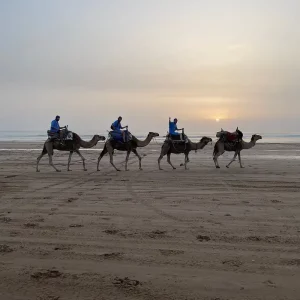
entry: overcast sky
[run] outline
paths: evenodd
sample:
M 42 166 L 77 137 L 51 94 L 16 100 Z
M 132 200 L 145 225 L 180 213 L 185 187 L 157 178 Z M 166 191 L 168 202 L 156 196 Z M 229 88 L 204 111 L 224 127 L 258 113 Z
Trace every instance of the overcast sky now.
M 216 131 L 220 126 L 230 130 L 237 126 L 249 132 L 300 132 L 300 89 L 299 85 L 300 71 L 300 30 L 299 21 L 300 1 L 296 0 L 146 0 L 11 0 L 0 2 L 0 79 L 1 99 L 0 130 L 15 129 L 31 129 L 46 130 L 56 114 L 61 114 L 61 125 L 68 124 L 71 129 L 79 133 L 93 131 L 104 132 L 119 115 L 123 115 L 123 125 L 129 125 L 132 132 L 167 131 L 169 116 L 179 118 L 180 127 L 185 127 L 188 132 Z

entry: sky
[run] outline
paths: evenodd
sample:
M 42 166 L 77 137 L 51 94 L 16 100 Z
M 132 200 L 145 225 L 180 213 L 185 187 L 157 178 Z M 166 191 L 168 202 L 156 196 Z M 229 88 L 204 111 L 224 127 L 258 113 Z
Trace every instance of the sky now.
M 123 116 L 123 125 L 128 125 L 131 132 L 143 132 L 154 131 L 165 133 L 168 129 L 168 117 L 179 118 L 179 127 L 184 127 L 186 132 L 211 132 L 221 129 L 234 130 L 237 125 L 246 132 L 300 132 L 300 89 L 299 85 L 300 71 L 300 29 L 299 22 L 300 0 L 150 0 L 25 0 L 0 1 L 0 130 L 47 130 L 51 121 L 58 113 L 61 117 L 61 126 L 68 125 L 70 129 L 78 133 L 96 133 L 105 132 L 119 115 Z

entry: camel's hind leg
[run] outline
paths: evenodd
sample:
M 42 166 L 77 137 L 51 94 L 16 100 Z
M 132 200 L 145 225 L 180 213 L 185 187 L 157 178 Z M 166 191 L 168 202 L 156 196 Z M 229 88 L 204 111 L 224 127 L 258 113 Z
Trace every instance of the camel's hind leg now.
M 161 167 L 161 163 L 160 165 L 161 160 L 165 154 L 161 153 L 158 159 L 158 162 L 159 170 L 163 170 Z
M 36 171 L 36 172 L 40 172 L 39 167 L 39 163 L 42 157 L 47 154 L 47 151 L 45 147 L 44 147 L 42 152 L 40 156 L 37 158 Z
M 218 142 L 217 142 L 214 149 L 213 161 L 214 161 L 216 168 L 220 168 L 218 161 L 218 157 L 222 155 L 225 151 L 224 146 L 222 143 Z
M 142 170 L 141 162 L 142 158 L 141 157 L 138 153 L 136 149 L 132 149 L 132 152 L 138 157 L 139 161 L 139 170 Z
M 235 161 L 238 154 L 236 151 L 232 159 L 226 167 L 229 168 L 230 165 Z
M 82 155 L 79 150 L 75 150 L 75 151 L 81 158 L 83 163 L 83 167 L 84 171 L 87 171 L 85 163 L 85 159 Z
M 170 150 L 170 146 L 168 144 L 164 143 L 162 147 L 160 157 L 159 155 L 158 162 L 159 170 L 164 170 L 161 167 L 161 160 L 168 152 Z
M 71 159 L 73 154 L 73 151 L 70 151 L 68 161 L 68 169 L 66 170 L 71 171 L 72 171 L 70 168 Z
M 106 144 L 107 152 L 108 152 L 110 157 L 110 161 L 111 165 L 115 168 L 116 171 L 120 171 L 120 169 L 119 169 L 114 165 L 113 158 L 113 154 L 114 150 L 112 146 L 108 143 Z
M 241 169 L 242 168 L 244 168 L 243 164 L 242 166 L 241 156 L 240 152 L 238 152 L 238 156 Z
M 187 165 L 187 164 L 189 161 L 189 159 L 188 154 L 185 154 L 185 160 L 184 167 L 185 165 L 185 170 L 188 170 Z
M 129 171 L 128 168 L 128 162 L 130 154 L 131 151 L 129 150 L 128 149 L 125 161 L 125 171 Z
M 100 154 L 98 160 L 97 167 L 97 171 L 100 171 L 99 166 L 101 160 L 105 154 L 107 154 L 108 151 L 106 146 L 105 144 L 104 148 Z
M 111 165 L 115 168 L 116 171 L 120 171 L 121 170 L 117 168 L 114 164 L 113 160 L 113 156 L 112 152 L 108 152 L 110 157 L 110 161 Z
M 168 153 L 167 154 L 167 161 L 172 167 L 174 171 L 176 169 L 173 165 L 170 159 L 171 155 L 171 152 L 170 152 Z

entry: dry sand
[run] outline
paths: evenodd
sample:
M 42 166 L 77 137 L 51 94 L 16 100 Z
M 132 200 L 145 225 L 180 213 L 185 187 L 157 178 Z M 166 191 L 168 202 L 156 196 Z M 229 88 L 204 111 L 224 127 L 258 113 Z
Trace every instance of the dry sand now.
M 35 161 L 40 151 L 24 151 L 18 150 L 0 151 L 0 300 L 31 299 L 47 300 L 154 299 L 202 299 L 206 300 L 281 299 L 300 300 L 300 176 L 300 145 L 268 145 L 260 143 L 253 150 L 246 150 L 242 153 L 245 169 L 240 169 L 238 163 L 234 163 L 229 170 L 224 167 L 233 154 L 226 155 L 220 160 L 221 170 L 215 169 L 212 160 L 212 146 L 208 145 L 205 149 L 191 154 L 190 170 L 186 171 L 181 167 L 173 171 L 164 159 L 162 163 L 164 171 L 158 171 L 157 163 L 159 145 L 151 145 L 139 152 L 146 155 L 143 160 L 144 171 L 139 171 L 136 157 L 131 156 L 130 171 L 117 173 L 109 164 L 107 155 L 101 163 L 101 172 L 95 172 L 99 150 L 81 152 L 87 159 L 88 172 L 83 172 L 80 160 L 74 153 L 73 172 L 66 172 L 67 153 L 55 153 L 54 162 L 62 169 L 62 173 L 55 173 L 45 157 L 41 163 L 41 173 L 35 173 Z M 41 144 L 11 143 L 0 142 L 0 148 L 23 149 L 42 148 Z M 118 152 L 115 157 L 116 164 L 124 169 L 125 154 Z M 172 155 L 172 160 L 177 167 L 183 160 L 183 156 Z

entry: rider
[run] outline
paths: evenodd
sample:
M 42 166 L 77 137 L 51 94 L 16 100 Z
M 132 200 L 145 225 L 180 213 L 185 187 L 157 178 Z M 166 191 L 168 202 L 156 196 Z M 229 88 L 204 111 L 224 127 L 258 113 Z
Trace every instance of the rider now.
M 112 123 L 111 128 L 115 133 L 123 134 L 122 135 L 124 143 L 126 142 L 126 135 L 128 128 L 128 126 L 126 126 L 122 127 L 121 123 L 122 119 L 121 115 L 116 121 Z M 121 130 L 124 129 L 125 129 L 126 127 L 126 130 Z
M 57 115 L 55 119 L 55 120 L 52 121 L 51 124 L 50 132 L 52 133 L 56 133 L 59 137 L 62 143 L 63 143 L 63 131 L 60 129 L 64 129 L 67 127 L 60 127 L 59 123 L 60 119 L 60 116 Z
M 175 118 L 172 123 L 171 118 L 170 116 L 169 118 L 169 134 L 172 136 L 170 137 L 175 136 L 180 136 L 180 132 L 179 134 L 178 131 L 182 131 L 182 134 L 181 139 L 184 139 L 187 144 L 188 140 L 185 134 L 184 133 L 184 128 L 178 129 L 177 125 L 178 121 L 178 120 L 179 119 Z

